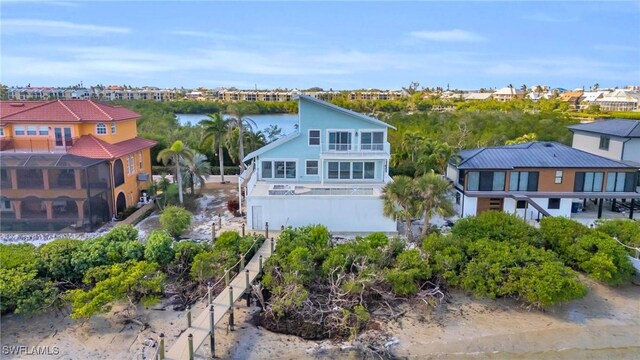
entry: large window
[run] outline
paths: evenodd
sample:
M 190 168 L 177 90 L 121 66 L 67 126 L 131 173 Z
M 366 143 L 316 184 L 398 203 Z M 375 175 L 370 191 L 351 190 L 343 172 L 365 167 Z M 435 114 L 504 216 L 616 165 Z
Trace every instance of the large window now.
M 539 172 L 521 172 L 511 171 L 510 178 L 509 191 L 527 191 L 534 192 L 538 191 L 538 184 Z
M 25 130 L 24 126 L 15 126 L 14 129 L 14 133 L 16 136 L 20 136 L 25 135 Z
M 267 179 L 271 178 L 280 179 L 296 179 L 296 161 L 262 161 L 262 178 Z
M 604 150 L 609 150 L 610 141 L 610 137 L 606 136 L 600 136 L 600 138 L 599 149 Z
M 384 134 L 383 132 L 361 132 L 361 150 L 372 150 L 379 151 L 383 150 L 383 146 Z
M 320 145 L 320 130 L 309 130 L 309 137 L 308 144 L 311 145 Z
M 306 175 L 318 175 L 318 160 L 306 160 L 306 162 L 305 171 Z
M 604 172 L 576 172 L 574 184 L 574 192 L 602 192 L 603 186 Z
M 107 128 L 105 124 L 106 123 L 97 123 L 96 128 L 96 133 L 99 135 L 103 135 L 107 134 Z
M 365 179 L 375 179 L 375 162 L 328 162 L 328 179 L 354 179 L 358 180 Z
M 27 129 L 27 135 L 33 136 L 37 135 L 37 127 L 35 126 L 28 126 Z
M 341 131 L 334 132 L 329 132 L 329 150 L 343 151 L 347 151 L 351 150 L 351 132 Z
M 470 171 L 467 173 L 468 181 L 468 191 L 504 191 L 505 183 L 505 172 L 499 171 Z
M 635 185 L 635 174 L 631 172 L 609 172 L 607 175 L 606 192 L 633 192 Z

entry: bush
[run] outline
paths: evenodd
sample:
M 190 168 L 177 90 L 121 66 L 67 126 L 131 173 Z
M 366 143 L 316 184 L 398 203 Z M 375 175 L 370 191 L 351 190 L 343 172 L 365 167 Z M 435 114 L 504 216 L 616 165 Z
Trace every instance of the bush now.
M 233 213 L 231 214 L 236 214 L 239 210 L 239 203 L 238 199 L 232 199 L 228 200 L 226 205 L 229 212 Z
M 572 220 L 564 218 L 544 218 L 541 222 L 541 234 L 546 243 L 572 268 L 586 272 L 588 276 L 611 285 L 616 285 L 629 282 L 635 271 L 627 256 L 626 250 L 612 238 L 608 235 L 599 231 L 590 229 Z M 603 227 L 607 230 L 615 232 L 616 224 Z
M 192 214 L 188 211 L 183 208 L 176 206 L 169 206 L 165 208 L 160 217 L 160 223 L 163 229 L 167 231 L 169 234 L 175 238 L 179 237 L 190 225 L 191 223 Z
M 118 226 L 103 236 L 83 241 L 79 249 L 75 251 L 71 262 L 78 278 L 84 276 L 85 272 L 94 267 L 108 265 L 125 262 L 131 260 L 141 260 L 144 255 L 144 245 L 137 240 L 137 230 L 131 226 Z M 132 238 L 136 240 L 128 240 Z
M 628 219 L 615 219 L 611 220 L 596 220 L 596 230 L 603 232 L 612 237 L 614 237 L 624 244 L 636 248 L 640 248 L 640 221 L 636 221 Z M 635 257 L 637 255 L 635 250 L 628 249 L 630 255 Z
M 144 257 L 147 261 L 156 263 L 161 266 L 167 266 L 174 258 L 175 253 L 172 247 L 173 241 L 170 235 L 164 231 L 154 230 L 146 240 Z
M 174 244 L 174 258 L 171 265 L 177 269 L 189 269 L 196 255 L 204 251 L 206 247 L 203 244 L 190 241 L 180 241 Z
M 138 241 L 138 230 L 134 226 L 130 225 L 118 225 L 108 232 L 104 237 L 106 241 Z
M 40 262 L 40 273 L 42 277 L 46 277 L 60 281 L 66 281 L 74 283 L 78 282 L 82 279 L 82 275 L 75 271 L 72 261 L 73 258 L 82 245 L 82 241 L 75 239 L 57 239 L 41 246 L 38 252 Z
M 415 249 L 405 251 L 399 254 L 395 260 L 395 267 L 386 274 L 386 279 L 390 282 L 393 292 L 399 295 L 412 295 L 418 292 L 419 288 L 419 283 L 427 280 L 431 278 L 431 270 L 427 262 L 422 259 L 419 250 Z
M 528 224 L 518 216 L 499 211 L 485 211 L 474 217 L 470 217 L 461 219 L 456 222 L 452 229 L 452 234 L 458 238 L 465 238 L 473 241 L 485 238 L 498 241 L 521 242 L 528 243 L 534 245 L 541 245 L 541 241 L 537 230 Z

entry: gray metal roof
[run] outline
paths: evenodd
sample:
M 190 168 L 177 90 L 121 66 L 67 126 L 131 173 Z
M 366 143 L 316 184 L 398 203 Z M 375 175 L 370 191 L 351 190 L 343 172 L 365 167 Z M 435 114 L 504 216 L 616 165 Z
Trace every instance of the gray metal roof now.
M 344 108 L 338 106 L 315 98 L 307 95 L 299 94 L 298 93 L 297 98 L 301 100 L 306 100 L 318 104 L 322 105 L 329 108 L 358 118 L 372 123 L 388 127 L 396 130 L 395 127 L 385 122 L 375 118 Z
M 459 151 L 460 161 L 457 167 L 461 169 L 502 169 L 525 168 L 635 168 L 626 164 L 589 153 L 555 142 L 532 142 L 519 144 Z
M 640 120 L 618 119 L 609 119 L 589 123 L 573 125 L 568 127 L 571 131 L 575 130 L 582 131 L 627 138 L 636 137 L 640 137 Z

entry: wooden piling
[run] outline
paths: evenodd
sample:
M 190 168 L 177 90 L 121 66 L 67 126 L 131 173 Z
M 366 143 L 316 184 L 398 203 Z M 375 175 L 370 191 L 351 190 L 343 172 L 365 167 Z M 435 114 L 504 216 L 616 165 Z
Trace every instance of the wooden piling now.
M 165 352 L 164 333 L 160 333 L 160 339 L 159 344 L 158 357 L 157 355 L 158 360 L 164 360 L 165 354 Z
M 233 287 L 229 285 L 229 327 L 230 331 L 234 331 L 234 310 L 233 291 Z
M 265 224 L 265 237 L 268 238 L 269 236 L 269 224 L 267 221 Z
M 191 308 L 188 304 L 186 308 L 186 312 L 187 322 L 188 328 L 190 328 L 192 323 L 191 312 Z
M 215 358 L 215 333 L 214 312 L 214 305 L 212 304 L 211 303 L 209 308 L 210 316 L 209 322 L 210 328 L 210 337 L 209 335 L 211 354 L 211 359 Z
M 189 356 L 189 360 L 193 360 L 194 359 L 193 342 L 193 336 L 194 335 L 190 334 L 188 336 L 188 344 Z
M 249 275 L 250 277 L 249 270 L 250 269 L 246 269 L 245 272 L 246 291 L 247 308 L 248 307 L 250 307 L 251 291 L 250 280 Z

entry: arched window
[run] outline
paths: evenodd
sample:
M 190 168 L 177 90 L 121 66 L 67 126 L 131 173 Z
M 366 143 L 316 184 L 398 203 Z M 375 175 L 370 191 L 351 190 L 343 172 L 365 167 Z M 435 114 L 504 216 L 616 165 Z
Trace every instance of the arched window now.
M 105 124 L 106 123 L 97 123 L 96 128 L 96 132 L 98 135 L 102 135 L 107 134 L 107 128 Z
M 123 184 L 125 181 L 123 162 L 119 159 L 117 159 L 114 163 L 113 167 L 114 181 L 114 187 L 116 187 Z

